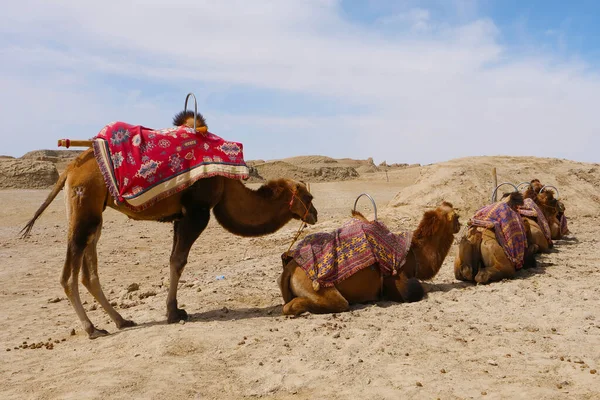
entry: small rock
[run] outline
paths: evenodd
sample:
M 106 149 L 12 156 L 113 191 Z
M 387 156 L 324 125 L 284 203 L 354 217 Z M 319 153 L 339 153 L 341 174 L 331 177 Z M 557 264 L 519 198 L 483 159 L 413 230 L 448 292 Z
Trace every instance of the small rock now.
M 416 382 L 416 386 L 419 387 L 423 387 L 422 383 L 420 382 Z
M 498 363 L 494 360 L 491 359 L 487 361 L 488 364 L 494 366 L 498 366 Z
M 484 396 L 488 394 L 487 393 L 486 391 L 482 391 L 481 394 L 482 395 Z
M 576 359 L 574 359 L 573 362 L 577 364 L 584 364 L 584 361 L 578 358 Z
M 335 334 L 334 333 L 333 338 L 339 338 L 340 337 L 340 333 L 339 332 Z
M 257 365 L 262 366 L 264 365 L 262 361 L 260 362 L 259 363 L 259 364 Z
M 592 369 L 588 372 L 590 372 L 590 374 L 596 374 L 597 372 L 597 370 L 596 369 Z
M 128 293 L 139 290 L 139 284 L 135 283 L 131 283 L 127 288 L 127 291 Z
M 186 323 L 185 320 L 180 320 L 179 323 L 180 325 L 184 325 Z
M 444 369 L 442 369 L 439 371 L 443 374 L 447 373 L 448 372 Z
M 75 329 L 72 329 L 70 333 L 71 336 L 75 336 L 76 334 Z
M 230 310 L 226 307 L 223 307 L 221 311 L 224 313 L 228 313 L 229 311 Z

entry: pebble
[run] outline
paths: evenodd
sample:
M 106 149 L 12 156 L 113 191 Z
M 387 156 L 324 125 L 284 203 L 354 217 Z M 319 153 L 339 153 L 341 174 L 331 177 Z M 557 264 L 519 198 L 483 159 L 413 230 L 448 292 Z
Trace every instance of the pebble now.
M 491 359 L 487 361 L 488 364 L 494 366 L 498 366 L 498 363 L 494 360 Z
M 416 382 L 416 386 L 419 387 L 423 387 L 423 384 L 420 382 Z
M 139 284 L 137 283 L 132 283 L 127 287 L 127 291 L 128 293 L 139 290 Z

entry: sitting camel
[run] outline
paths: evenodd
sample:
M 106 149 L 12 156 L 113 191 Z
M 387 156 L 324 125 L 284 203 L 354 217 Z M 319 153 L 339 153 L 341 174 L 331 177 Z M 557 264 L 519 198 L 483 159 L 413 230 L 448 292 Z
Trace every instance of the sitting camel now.
M 535 267 L 535 254 L 538 250 L 537 245 L 528 243 L 527 236 L 531 237 L 530 224 L 527 220 L 523 220 L 517 211 L 524 204 L 523 195 L 518 192 L 511 192 L 502 200 L 480 209 L 470 221 L 468 231 L 461 239 L 458 246 L 454 269 L 456 279 L 466 281 L 473 281 L 483 284 L 514 277 L 516 271 L 524 267 Z
M 135 325 L 132 321 L 124 319 L 110 304 L 101 288 L 97 270 L 97 244 L 101 234 L 103 210 L 108 206 L 136 220 L 148 220 L 173 223 L 174 232 L 172 249 L 170 257 L 170 282 L 167 300 L 167 317 L 169 324 L 187 319 L 187 312 L 177 307 L 177 287 L 192 245 L 207 226 L 211 208 L 217 220 L 227 231 L 240 236 L 259 236 L 277 231 L 292 219 L 298 219 L 312 225 L 317 222 L 317 211 L 312 204 L 313 198 L 304 184 L 290 179 L 271 180 L 256 190 L 249 189 L 241 181 L 218 176 L 198 180 L 191 186 L 158 202 L 139 212 L 133 211 L 122 204 L 117 204 L 109 192 L 93 152 L 90 148 L 76 158 L 61 175 L 47 198 L 23 230 L 23 236 L 27 236 L 38 218 L 64 187 L 69 225 L 66 261 L 60 281 L 85 330 L 91 339 L 108 334 L 106 330 L 96 328 L 89 319 L 82 305 L 79 293 L 78 276 L 82 270 L 82 283 L 109 315 L 119 329 Z M 173 124 L 193 126 L 194 113 L 178 113 Z M 207 126 L 199 113 L 196 120 L 198 126 Z
M 529 245 L 535 245 L 537 252 L 548 252 L 553 246 L 551 235 L 551 230 L 545 215 L 532 198 L 525 198 L 523 206 L 518 207 L 518 211 L 526 224 L 527 240 Z
M 525 198 L 529 198 L 533 199 L 543 212 L 550 227 L 551 235 L 551 239 L 557 240 L 560 239 L 569 232 L 567 225 L 567 219 L 564 214 L 565 208 L 564 203 L 555 197 L 555 192 L 542 184 L 538 179 L 533 179 L 524 194 Z
M 434 210 L 427 211 L 414 233 L 404 232 L 393 234 L 377 221 L 368 222 L 360 213 L 354 212 L 350 224 L 359 224 L 366 237 L 352 236 L 349 241 L 344 241 L 334 250 L 338 255 L 334 268 L 338 273 L 334 276 L 315 277 L 312 270 L 305 270 L 307 265 L 296 259 L 302 257 L 303 243 L 316 242 L 310 237 L 320 235 L 341 237 L 344 227 L 332 234 L 317 234 L 309 236 L 300 243 L 290 257 L 284 257 L 284 267 L 278 281 L 284 301 L 283 314 L 290 315 L 298 315 L 307 311 L 314 313 L 330 313 L 347 311 L 350 304 L 370 302 L 382 299 L 391 301 L 404 302 L 420 301 L 424 296 L 424 290 L 418 279 L 425 280 L 432 279 L 438 272 L 454 240 L 454 235 L 460 231 L 459 217 L 454 211 L 452 204 L 444 202 Z M 350 273 L 341 272 L 344 261 L 348 261 L 352 264 Z M 362 240 L 366 248 L 373 248 L 372 252 L 356 252 Z M 315 251 L 330 244 L 321 242 L 314 247 Z

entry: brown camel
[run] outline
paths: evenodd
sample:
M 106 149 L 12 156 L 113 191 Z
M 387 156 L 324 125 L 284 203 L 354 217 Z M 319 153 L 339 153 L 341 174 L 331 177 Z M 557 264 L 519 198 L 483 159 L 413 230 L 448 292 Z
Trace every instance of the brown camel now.
M 563 235 L 569 231 L 561 228 L 561 219 L 566 218 L 564 215 L 565 208 L 564 203 L 556 198 L 553 190 L 544 187 L 538 179 L 533 179 L 524 194 L 525 198 L 532 198 L 541 209 L 547 220 L 551 231 L 551 238 L 554 240 L 561 239 Z
M 514 277 L 517 266 L 507 255 L 504 249 L 499 243 L 493 228 L 489 228 L 471 225 L 464 236 L 460 239 L 455 259 L 454 270 L 456 279 L 466 281 L 473 281 L 483 284 Z M 506 203 L 515 212 L 514 217 L 519 219 L 518 208 L 523 205 L 523 195 L 518 192 L 511 192 L 501 201 Z M 523 267 L 535 267 L 535 254 L 538 250 L 537 244 L 528 243 L 525 247 L 523 258 Z M 531 241 L 531 233 L 530 222 L 523 219 L 524 231 L 527 242 Z
M 162 200 L 142 211 L 136 213 L 123 205 L 117 204 L 109 193 L 93 153 L 91 148 L 76 158 L 61 175 L 47 198 L 23 230 L 23 237 L 28 235 L 37 219 L 64 187 L 69 225 L 67 255 L 60 281 L 85 330 L 91 339 L 108 334 L 106 330 L 96 328 L 86 314 L 79 297 L 78 274 L 82 271 L 82 283 L 109 315 L 119 329 L 135 325 L 132 321 L 124 319 L 110 304 L 101 288 L 97 270 L 97 245 L 101 232 L 103 211 L 108 206 L 136 220 L 150 220 L 164 222 L 173 222 L 174 234 L 170 262 L 170 282 L 167 300 L 167 317 L 169 324 L 187 319 L 187 312 L 177 307 L 177 287 L 192 245 L 207 226 L 211 208 L 217 220 L 227 231 L 240 236 L 259 236 L 277 231 L 292 219 L 297 219 L 313 225 L 317 220 L 317 211 L 312 204 L 313 198 L 304 184 L 288 179 L 271 180 L 256 190 L 249 189 L 240 181 L 218 176 L 199 180 L 188 188 Z M 173 124 L 193 126 L 193 113 L 178 113 Z M 206 126 L 204 119 L 198 114 L 197 126 Z
M 298 315 L 307 311 L 314 313 L 330 313 L 347 311 L 350 304 L 370 302 L 381 299 L 399 302 L 411 302 L 421 300 L 424 296 L 424 290 L 419 280 L 430 280 L 437 274 L 454 240 L 454 235 L 460 231 L 459 217 L 455 212 L 451 203 L 443 202 L 439 207 L 425 213 L 418 227 L 414 232 L 405 263 L 398 271 L 396 275 L 384 276 L 376 264 L 361 270 L 331 287 L 321 287 L 316 290 L 305 272 L 293 258 L 285 265 L 278 281 L 284 301 L 283 314 L 290 315 Z M 365 219 L 358 212 L 352 215 Z

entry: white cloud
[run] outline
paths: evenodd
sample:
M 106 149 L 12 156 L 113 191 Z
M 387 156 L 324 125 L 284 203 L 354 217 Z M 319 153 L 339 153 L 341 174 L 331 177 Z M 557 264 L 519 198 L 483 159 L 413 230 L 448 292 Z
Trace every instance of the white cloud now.
M 16 138 L 8 148 L 13 154 L 60 137 L 76 134 L 73 127 L 91 129 L 92 136 L 104 123 L 118 119 L 159 127 L 169 124 L 171 114 L 179 110 L 181 99 L 147 98 L 143 82 L 122 90 L 117 82 L 138 80 L 181 88 L 181 94 L 209 84 L 215 90 L 236 85 L 294 93 L 303 93 L 329 101 L 363 107 L 364 113 L 315 117 L 300 115 L 286 118 L 263 111 L 258 115 L 229 114 L 215 110 L 208 117 L 215 132 L 224 136 L 241 131 L 247 153 L 252 157 L 273 158 L 280 156 L 263 147 L 270 145 L 284 156 L 311 153 L 365 158 L 370 156 L 390 162 L 428 162 L 468 155 L 497 154 L 528 154 L 590 160 L 599 160 L 589 146 L 598 144 L 598 120 L 594 107 L 600 101 L 600 81 L 596 72 L 581 62 L 554 59 L 552 54 L 522 55 L 501 44 L 502 33 L 491 19 L 484 17 L 453 25 L 433 19 L 429 10 L 417 8 L 380 20 L 389 24 L 407 24 L 411 32 L 388 34 L 374 26 L 360 26 L 343 19 L 338 1 L 176 1 L 172 2 L 154 1 L 139 3 L 120 1 L 86 2 L 64 1 L 46 2 L 28 1 L 7 5 L 0 20 L 0 33 L 15 40 L 10 43 L 0 42 L 0 56 L 12 62 L 0 66 L 4 79 L 0 103 L 3 120 L 18 121 L 9 123 L 11 132 L 23 131 L 21 121 L 28 121 L 32 104 L 41 121 L 52 121 L 54 129 L 33 145 Z M 462 13 L 472 13 L 473 3 L 461 1 Z M 206 93 L 196 93 L 202 100 Z

